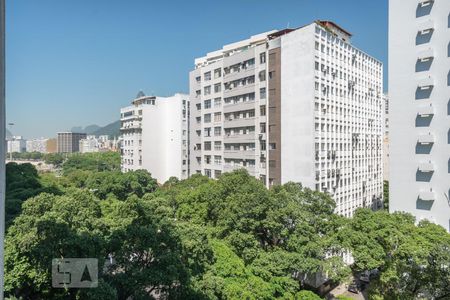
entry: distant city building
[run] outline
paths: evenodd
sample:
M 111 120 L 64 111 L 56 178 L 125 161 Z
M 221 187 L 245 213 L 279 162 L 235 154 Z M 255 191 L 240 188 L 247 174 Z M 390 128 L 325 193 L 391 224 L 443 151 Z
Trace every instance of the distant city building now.
M 57 133 L 57 152 L 60 153 L 70 153 L 79 152 L 79 143 L 81 139 L 85 139 L 87 135 L 85 133 L 63 132 L 59 132 L 61 133 Z
M 450 97 L 450 47 L 449 43 L 450 31 L 450 0 L 419 0 L 413 1 L 389 0 L 389 59 L 390 135 L 390 199 L 389 207 L 391 212 L 401 211 L 413 214 L 418 220 L 427 219 L 442 226 L 450 231 Z
M 46 149 L 47 147 L 47 153 L 56 153 L 57 151 L 57 139 L 55 138 L 50 138 L 52 139 L 48 139 L 47 142 Z
M 48 139 L 42 138 L 38 138 L 40 139 L 36 139 L 28 140 L 26 142 L 26 151 L 29 152 L 34 152 L 47 153 L 47 147 Z
M 19 153 L 26 152 L 26 140 L 21 136 L 13 136 L 7 143 L 7 151 L 8 153 L 12 152 L 15 153 L 15 152 Z
M 84 153 L 99 152 L 99 143 L 96 137 L 92 135 L 88 135 L 85 139 L 81 139 L 79 143 L 79 149 L 80 153 Z
M 188 95 L 179 94 L 169 97 L 146 96 L 144 93 L 140 92 L 135 100 L 132 101 L 132 105 L 121 109 L 122 157 L 122 171 L 125 172 L 132 170 L 143 169 L 147 169 L 158 182 L 163 183 L 173 176 L 182 179 L 188 178 L 189 169 L 188 146 L 188 112 L 189 106 Z
M 200 173 L 215 179 L 224 172 L 243 168 L 269 186 L 293 181 L 315 190 L 329 193 L 335 200 L 337 213 L 351 218 L 356 208 L 365 207 L 376 209 L 382 207 L 383 183 L 383 79 L 382 63 L 351 45 L 351 34 L 332 22 L 318 21 L 303 27 L 267 32 L 224 47 L 195 60 L 195 69 L 190 74 L 190 163 L 191 174 Z

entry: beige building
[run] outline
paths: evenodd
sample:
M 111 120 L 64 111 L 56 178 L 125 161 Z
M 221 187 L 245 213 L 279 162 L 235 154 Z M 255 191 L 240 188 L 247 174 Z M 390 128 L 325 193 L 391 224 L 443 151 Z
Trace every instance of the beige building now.
M 59 132 L 61 133 L 57 133 L 57 152 L 60 153 L 70 153 L 79 152 L 79 143 L 81 139 L 85 139 L 87 135 L 85 133 L 63 132 Z

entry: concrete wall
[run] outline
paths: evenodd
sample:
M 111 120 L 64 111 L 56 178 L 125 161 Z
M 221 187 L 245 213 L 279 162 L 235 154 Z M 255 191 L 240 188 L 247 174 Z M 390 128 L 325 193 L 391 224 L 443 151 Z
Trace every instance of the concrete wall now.
M 284 184 L 289 181 L 300 182 L 305 186 L 315 189 L 314 182 L 314 79 L 314 37 L 315 23 L 305 28 L 290 33 L 281 38 L 281 126 L 282 130 L 281 139 L 281 155 L 282 159 L 281 170 L 281 180 Z
M 450 66 L 450 0 L 436 0 L 423 7 L 416 1 L 391 0 L 389 7 L 389 62 L 390 130 L 390 210 L 408 212 L 414 214 L 418 220 L 425 218 L 437 223 L 450 231 L 450 203 L 449 199 L 450 187 Z M 417 142 L 421 134 L 434 136 L 434 143 L 424 145 Z M 423 163 L 432 163 L 434 172 L 420 172 L 419 165 Z M 424 51 L 432 51 L 434 58 L 424 61 L 418 61 Z M 434 87 L 423 89 L 418 87 L 423 80 L 430 80 Z M 431 104 L 433 113 L 427 116 L 418 116 L 421 110 L 428 109 Z M 435 27 L 432 31 L 419 33 L 424 29 Z M 421 199 L 430 197 L 435 199 Z

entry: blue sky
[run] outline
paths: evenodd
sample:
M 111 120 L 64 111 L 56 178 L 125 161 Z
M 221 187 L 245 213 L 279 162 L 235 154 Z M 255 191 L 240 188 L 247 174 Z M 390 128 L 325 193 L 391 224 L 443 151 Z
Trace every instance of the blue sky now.
M 188 1 L 110 0 L 7 0 L 7 122 L 15 122 L 13 132 L 28 137 L 53 136 L 59 131 L 91 124 L 105 125 L 118 119 L 120 107 L 126 106 L 139 91 L 162 96 L 177 92 L 188 92 L 188 73 L 193 67 L 194 59 L 218 48 L 225 44 L 247 38 L 251 35 L 270 30 L 304 25 L 318 19 L 328 19 L 334 21 L 354 34 L 353 44 L 385 63 L 385 75 L 387 70 L 387 0 L 238 0 L 218 1 L 194 0 Z

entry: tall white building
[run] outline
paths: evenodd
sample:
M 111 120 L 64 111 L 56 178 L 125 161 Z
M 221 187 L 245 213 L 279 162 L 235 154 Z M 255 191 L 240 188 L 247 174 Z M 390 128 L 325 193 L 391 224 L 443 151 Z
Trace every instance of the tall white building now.
M 26 140 L 21 136 L 14 136 L 9 140 L 7 142 L 7 152 L 10 153 L 19 153 L 26 152 Z
M 243 167 L 267 185 L 294 181 L 316 190 L 330 192 L 337 204 L 336 212 L 349 217 L 358 206 L 380 208 L 382 201 L 382 178 L 383 111 L 382 63 L 351 45 L 351 34 L 332 22 L 318 21 L 301 28 L 267 32 L 230 45 L 195 60 L 195 69 L 190 74 L 191 128 L 190 133 L 191 155 L 191 173 L 201 173 L 214 178 L 224 172 Z
M 26 143 L 26 152 L 34 152 L 47 153 L 47 145 L 48 139 L 42 138 L 38 138 L 36 139 L 27 140 Z
M 174 176 L 180 179 L 184 179 L 188 177 L 189 172 L 188 141 L 188 132 L 189 126 L 188 122 L 189 104 L 189 99 L 188 95 L 179 94 L 169 97 L 165 97 L 147 96 L 140 92 L 137 97 L 132 101 L 132 105 L 121 109 L 122 157 L 122 171 L 125 172 L 132 170 L 143 169 L 147 169 L 158 182 L 163 183 Z
M 387 181 L 389 181 L 389 155 L 390 151 L 389 149 L 390 145 L 389 128 L 389 98 L 387 94 L 385 94 L 384 97 L 384 128 L 383 149 L 383 179 Z
M 411 213 L 419 220 L 426 218 L 450 230 L 450 88 L 450 0 L 418 0 L 412 1 L 390 0 L 389 9 L 389 85 L 390 107 L 390 211 L 403 211 Z

